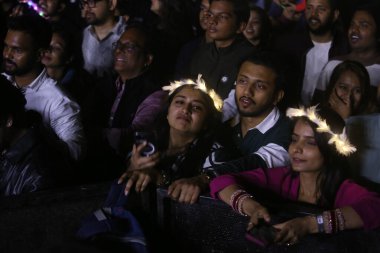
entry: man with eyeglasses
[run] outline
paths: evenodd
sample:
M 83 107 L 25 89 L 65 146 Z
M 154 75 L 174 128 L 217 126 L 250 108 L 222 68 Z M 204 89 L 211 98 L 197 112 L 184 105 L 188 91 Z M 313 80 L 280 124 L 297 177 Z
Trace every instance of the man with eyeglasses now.
M 22 90 L 27 101 L 26 109 L 38 112 L 42 117 L 43 122 L 49 133 L 55 134 L 53 139 L 59 138 L 59 145 L 65 153 L 75 160 L 80 160 L 85 141 L 80 116 L 80 110 L 79 106 L 62 92 L 57 86 L 55 81 L 49 77 L 41 62 L 42 53 L 48 48 L 51 40 L 52 33 L 49 23 L 43 18 L 37 15 L 24 15 L 9 19 L 8 26 L 8 30 L 4 42 L 3 58 L 4 58 L 3 64 L 4 74 L 14 85 Z
M 91 95 L 89 102 L 84 115 L 89 126 L 102 129 L 103 135 L 107 137 L 107 142 L 115 151 L 121 155 L 126 155 L 125 152 L 131 149 L 133 142 L 133 134 L 135 130 L 147 130 L 152 126 L 156 117 L 161 109 L 166 93 L 160 89 L 160 85 L 152 80 L 150 67 L 153 60 L 153 55 L 151 50 L 152 44 L 151 37 L 143 27 L 135 25 L 130 25 L 117 41 L 113 43 L 114 69 L 117 75 L 111 78 L 105 78 L 96 86 L 94 91 Z
M 80 5 L 82 12 L 82 16 L 88 25 L 83 32 L 82 53 L 83 51 L 84 68 L 90 73 L 99 77 L 103 76 L 107 73 L 111 72 L 113 63 L 112 44 L 113 43 L 118 40 L 125 28 L 124 18 L 115 16 L 116 0 L 81 0 Z
M 248 2 L 245 0 L 212 0 L 207 15 L 208 24 L 206 33 L 215 42 L 202 44 L 192 58 L 188 72 L 191 77 L 196 77 L 200 72 L 210 88 L 214 89 L 223 99 L 226 98 L 233 86 L 240 62 L 248 55 L 256 51 L 253 47 L 245 38 L 242 34 L 248 21 L 250 14 Z

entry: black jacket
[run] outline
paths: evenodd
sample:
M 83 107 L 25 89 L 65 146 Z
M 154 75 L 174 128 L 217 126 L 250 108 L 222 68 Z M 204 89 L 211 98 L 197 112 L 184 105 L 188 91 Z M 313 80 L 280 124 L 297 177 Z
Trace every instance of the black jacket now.
M 22 193 L 26 193 L 57 186 L 62 185 L 68 177 L 67 175 L 70 173 L 70 165 L 54 148 L 45 143 L 45 139 L 40 133 L 40 129 L 37 127 L 31 127 L 19 140 L 6 150 L 4 150 L 0 156 L 0 194 L 5 196 L 14 195 L 18 195 Z

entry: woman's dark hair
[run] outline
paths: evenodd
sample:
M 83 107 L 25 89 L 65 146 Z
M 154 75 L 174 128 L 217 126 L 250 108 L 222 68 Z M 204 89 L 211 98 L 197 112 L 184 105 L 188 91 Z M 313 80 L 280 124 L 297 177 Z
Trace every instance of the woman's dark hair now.
M 270 47 L 270 40 L 272 33 L 272 24 L 268 15 L 266 11 L 260 7 L 252 3 L 250 3 L 250 11 L 254 11 L 258 14 L 261 25 L 260 42 L 259 48 L 266 48 Z
M 322 207 L 331 208 L 333 207 L 335 200 L 336 194 L 342 182 L 348 177 L 349 167 L 348 159 L 337 151 L 334 144 L 330 144 L 328 143 L 331 138 L 331 134 L 317 131 L 317 125 L 306 117 L 298 117 L 293 119 L 294 125 L 301 120 L 309 124 L 313 130 L 316 143 L 324 159 L 324 165 L 317 179 L 317 183 L 316 190 L 321 194 L 317 200 L 317 204 Z M 338 114 L 329 108 L 325 107 L 319 107 L 317 114 L 326 121 L 330 128 L 334 133 L 341 134 L 345 125 L 345 123 Z
M 358 78 L 360 83 L 361 91 L 361 99 L 358 105 L 358 107 L 353 109 L 352 115 L 360 114 L 366 112 L 370 103 L 370 98 L 373 97 L 370 93 L 371 86 L 370 85 L 370 78 L 368 72 L 364 66 L 360 63 L 356 61 L 349 60 L 345 60 L 336 66 L 333 71 L 328 85 L 326 89 L 323 105 L 328 107 L 328 102 L 331 95 L 334 91 L 335 86 L 338 80 L 345 72 L 350 71 L 354 73 Z
M 210 96 L 199 90 L 206 103 L 205 107 L 208 111 L 206 118 L 205 126 L 198 135 L 197 138 L 196 147 L 191 149 L 182 163 L 179 173 L 181 177 L 190 177 L 198 174 L 200 169 L 205 159 L 209 154 L 211 147 L 214 142 L 215 132 L 221 121 L 221 113 L 215 108 L 214 103 Z M 185 88 L 194 88 L 194 85 L 183 85 L 175 90 L 169 97 L 165 108 L 162 112 L 155 124 L 157 142 L 159 150 L 167 150 L 169 143 L 169 135 L 170 127 L 167 118 L 169 108 L 175 96 Z
M 82 44 L 80 36 L 76 33 L 67 28 L 63 23 L 56 23 L 52 25 L 52 33 L 55 34 L 59 35 L 65 42 L 65 52 L 67 60 L 71 59 L 70 60 L 70 65 L 74 67 L 81 67 L 83 64 L 83 60 L 81 48 L 80 44 L 81 45 Z
M 160 16 L 160 20 L 159 27 L 169 33 L 171 32 L 176 33 L 178 32 L 181 35 L 180 33 L 185 31 L 186 36 L 190 36 L 186 34 L 187 30 L 191 30 L 192 22 L 192 15 L 191 11 L 190 11 L 192 7 L 189 1 L 169 0 L 159 0 L 161 3 Z

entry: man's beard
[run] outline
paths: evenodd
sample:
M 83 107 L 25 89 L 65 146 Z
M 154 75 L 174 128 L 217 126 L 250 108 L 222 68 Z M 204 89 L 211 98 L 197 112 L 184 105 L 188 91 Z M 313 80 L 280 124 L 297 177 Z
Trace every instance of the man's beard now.
M 238 108 L 239 116 L 244 117 L 256 117 L 261 115 L 268 111 L 273 109 L 273 105 L 268 105 L 268 106 L 257 109 L 259 110 L 253 111 L 241 111 L 239 107 Z
M 313 34 L 319 36 L 323 35 L 330 31 L 332 31 L 335 24 L 334 20 L 334 16 L 332 14 L 324 25 L 320 21 L 320 26 L 316 29 L 310 29 L 310 27 L 308 24 L 308 30 Z
M 26 74 L 33 68 L 21 68 L 17 66 L 14 62 L 4 59 L 2 66 L 3 71 L 7 74 L 11 76 L 21 76 Z M 5 65 L 5 64 L 7 61 L 13 65 L 14 67 L 10 69 L 7 69 Z
M 235 103 L 236 103 L 239 114 L 239 116 L 244 117 L 256 117 L 261 115 L 268 111 L 273 109 L 273 104 L 268 104 L 261 107 L 257 108 L 257 110 L 251 111 L 244 111 L 240 109 L 237 101 L 235 96 Z

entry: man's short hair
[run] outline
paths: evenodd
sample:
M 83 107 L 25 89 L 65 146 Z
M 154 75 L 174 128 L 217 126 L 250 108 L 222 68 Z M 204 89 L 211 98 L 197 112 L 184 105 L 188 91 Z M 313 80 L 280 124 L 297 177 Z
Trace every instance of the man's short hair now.
M 281 65 L 280 60 L 275 54 L 275 53 L 267 51 L 259 51 L 252 54 L 247 58 L 243 60 L 240 66 L 245 62 L 249 62 L 258 65 L 266 67 L 274 71 L 276 75 L 275 86 L 276 84 L 276 91 L 283 90 L 284 88 L 284 76 L 282 64 Z
M 8 20 L 8 30 L 12 30 L 27 33 L 32 37 L 35 49 L 45 49 L 49 48 L 52 36 L 52 30 L 50 25 L 48 21 L 38 15 L 23 15 L 19 16 L 13 17 Z
M 13 126 L 18 127 L 24 125 L 26 118 L 25 110 L 26 100 L 24 96 L 21 91 L 10 83 L 4 76 L 0 75 L 0 124 L 3 125 L 6 120 L 8 120 L 9 116 L 12 116 L 13 120 Z
M 234 11 L 233 11 L 237 19 L 237 23 L 240 24 L 243 22 L 248 22 L 250 15 L 249 2 L 246 0 L 210 0 L 210 4 L 215 1 L 222 1 L 229 2 L 233 5 Z
M 336 0 L 326 0 L 329 2 L 331 10 L 336 11 L 334 10 L 338 10 L 339 5 L 338 7 L 338 1 Z M 306 4 L 307 2 L 309 0 L 306 0 Z
M 144 46 L 144 50 L 146 54 L 155 54 L 156 50 L 160 50 L 159 49 L 155 47 L 157 46 L 155 42 L 154 44 L 154 41 L 150 32 L 149 31 L 148 27 L 146 27 L 143 23 L 139 22 L 133 22 L 127 26 L 126 27 L 124 31 L 125 32 L 129 30 L 136 29 L 144 38 L 145 42 Z

